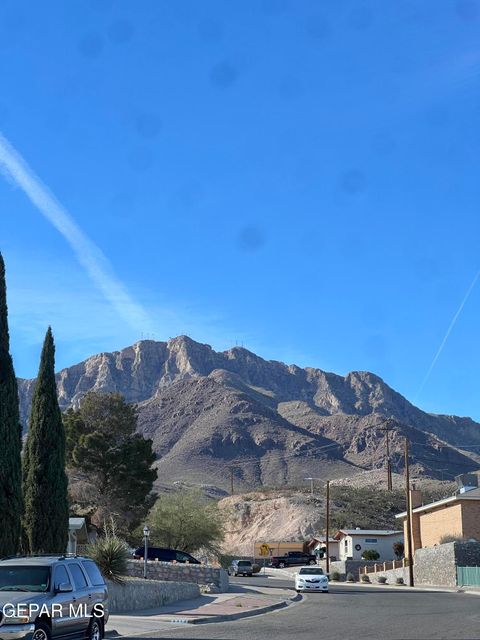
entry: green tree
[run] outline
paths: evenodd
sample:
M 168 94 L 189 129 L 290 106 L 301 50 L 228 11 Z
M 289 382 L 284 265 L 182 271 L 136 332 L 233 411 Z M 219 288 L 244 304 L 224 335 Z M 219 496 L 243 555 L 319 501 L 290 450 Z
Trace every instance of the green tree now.
M 216 503 L 207 500 L 199 489 L 190 489 L 163 495 L 159 498 L 148 515 L 147 521 L 151 530 L 151 538 L 152 544 L 169 547 L 188 552 L 194 552 L 201 548 L 218 552 L 218 548 L 224 537 L 223 522 L 221 514 Z
M 127 403 L 120 393 L 103 394 L 91 392 L 84 397 L 80 409 L 63 414 L 68 446 L 67 456 L 73 468 L 85 474 L 89 481 L 95 488 L 94 521 L 101 525 L 103 521 L 111 515 L 122 518 L 123 523 L 119 523 L 122 534 L 136 525 L 151 507 L 155 498 L 152 494 L 153 484 L 157 476 L 156 470 L 152 468 L 155 458 L 152 448 L 152 441 L 136 433 L 137 423 L 136 409 Z
M 404 553 L 404 543 L 400 541 L 398 541 L 393 543 L 392 547 L 395 555 L 397 559 L 401 559 L 403 557 Z
M 362 558 L 365 560 L 377 560 L 380 558 L 380 554 L 376 550 L 372 549 L 366 549 L 362 554 Z
M 1 516 L 0 537 L 0 556 L 16 554 L 20 540 L 22 505 L 21 450 L 22 445 L 18 398 L 17 382 L 9 349 L 8 313 L 6 295 L 5 267 L 3 258 L 0 253 L 0 444 L 0 512 Z
M 65 471 L 65 435 L 57 395 L 54 358 L 55 350 L 51 329 L 49 328 L 46 335 L 42 351 L 38 376 L 36 381 L 24 458 L 24 499 L 25 503 L 24 526 L 24 539 L 30 553 L 62 553 L 66 551 L 68 538 L 68 483 Z

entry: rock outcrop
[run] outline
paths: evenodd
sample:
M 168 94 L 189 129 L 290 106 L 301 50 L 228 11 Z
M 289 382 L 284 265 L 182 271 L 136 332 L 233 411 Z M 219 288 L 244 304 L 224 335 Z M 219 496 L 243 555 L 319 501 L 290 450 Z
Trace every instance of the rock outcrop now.
M 466 442 L 480 445 L 480 425 L 468 418 L 427 414 L 414 406 L 377 376 L 368 372 L 351 372 L 345 377 L 320 370 L 265 360 L 245 349 L 236 347 L 224 352 L 215 352 L 209 345 L 197 343 L 184 335 L 166 342 L 142 341 L 117 352 L 99 354 L 56 374 L 61 408 L 77 407 L 87 391 L 120 392 L 139 408 L 139 430 L 154 441 L 161 482 L 190 481 L 228 487 L 230 472 L 226 466 L 234 467 L 234 479 L 242 488 L 298 482 L 308 475 L 333 478 L 353 475 L 365 469 L 382 467 L 385 463 L 385 432 L 380 429 L 385 418 L 392 418 L 390 440 L 394 469 L 402 471 L 404 435 L 410 438 L 413 469 L 417 475 L 447 478 L 477 467 L 478 456 L 456 448 Z M 19 380 L 21 414 L 25 427 L 35 381 Z

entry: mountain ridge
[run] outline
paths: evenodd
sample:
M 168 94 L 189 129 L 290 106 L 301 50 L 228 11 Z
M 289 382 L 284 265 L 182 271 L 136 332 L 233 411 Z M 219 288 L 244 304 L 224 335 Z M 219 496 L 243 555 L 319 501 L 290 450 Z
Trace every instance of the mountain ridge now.
M 186 336 L 179 336 L 166 342 L 141 341 L 116 352 L 103 352 L 58 372 L 57 379 L 60 406 L 64 410 L 71 406 L 77 407 L 87 391 L 121 392 L 128 401 L 138 405 L 140 432 L 153 438 L 161 476 L 202 479 L 202 470 L 211 475 L 217 473 L 219 464 L 237 464 L 236 479 L 245 487 L 293 482 L 295 477 L 309 474 L 322 475 L 321 466 L 331 473 L 349 475 L 370 467 L 385 464 L 385 433 L 379 429 L 387 417 L 395 428 L 391 434 L 392 461 L 397 470 L 401 470 L 403 438 L 408 433 L 412 444 L 412 461 L 417 474 L 436 477 L 447 468 L 450 474 L 476 467 L 478 458 L 467 451 L 460 451 L 456 448 L 465 441 L 480 446 L 480 425 L 469 418 L 426 413 L 416 407 L 374 373 L 355 370 L 343 376 L 312 367 L 301 367 L 263 358 L 239 346 L 217 353 L 210 345 L 199 343 Z M 22 420 L 25 426 L 35 381 L 19 379 L 19 390 Z

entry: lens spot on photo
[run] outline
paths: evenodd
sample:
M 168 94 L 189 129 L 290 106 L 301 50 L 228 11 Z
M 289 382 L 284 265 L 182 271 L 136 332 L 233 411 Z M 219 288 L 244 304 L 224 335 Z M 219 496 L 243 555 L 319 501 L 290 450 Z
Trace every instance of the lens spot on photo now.
M 132 169 L 137 172 L 141 173 L 146 171 L 152 166 L 153 162 L 153 154 L 150 149 L 144 148 L 139 148 L 131 151 L 128 157 L 129 163 Z
M 478 2 L 474 0 L 458 0 L 455 4 L 455 10 L 457 15 L 461 20 L 468 21 L 475 20 L 479 17 L 480 11 Z
M 223 30 L 222 26 L 218 23 L 214 21 L 208 20 L 203 22 L 198 25 L 198 30 L 200 37 L 204 42 L 209 43 L 217 43 L 221 41 L 223 37 Z
M 161 123 L 160 118 L 156 115 L 152 113 L 144 113 L 139 115 L 136 119 L 135 128 L 139 136 L 145 139 L 151 139 L 156 137 L 159 133 L 161 129 Z
M 108 11 L 113 7 L 114 1 L 115 0 L 90 0 L 90 4 L 93 9 L 100 11 Z
M 372 137 L 372 147 L 373 151 L 379 155 L 384 156 L 388 155 L 394 152 L 396 148 L 396 144 L 395 141 L 390 134 L 386 133 L 380 133 Z
M 308 36 L 315 40 L 322 40 L 326 38 L 330 35 L 331 31 L 330 25 L 326 19 L 322 16 L 312 16 L 308 18 L 306 26 L 306 32 Z
M 275 15 L 284 13 L 289 8 L 289 4 L 288 0 L 263 0 L 261 5 L 264 13 L 271 15 Z
M 351 169 L 344 172 L 340 177 L 340 189 L 348 195 L 358 195 L 363 192 L 366 188 L 366 179 L 365 174 L 361 171 L 357 169 Z
M 238 237 L 238 245 L 241 250 L 247 252 L 255 252 L 260 250 L 265 245 L 266 239 L 265 232 L 260 227 L 254 226 L 247 226 L 240 230 Z
M 108 36 L 111 41 L 116 44 L 123 44 L 128 42 L 132 39 L 134 32 L 134 28 L 130 21 L 123 20 L 118 20 L 110 25 L 108 29 Z
M 120 219 L 126 219 L 130 217 L 134 211 L 134 202 L 132 197 L 129 193 L 125 192 L 121 192 L 114 195 L 111 200 L 111 212 L 113 217 Z
M 366 353 L 370 356 L 377 359 L 382 359 L 386 357 L 388 353 L 389 349 L 388 342 L 384 336 L 380 334 L 373 334 L 368 336 L 366 340 L 364 345 Z
M 238 71 L 233 65 L 227 62 L 220 62 L 211 69 L 210 76 L 211 83 L 215 86 L 221 89 L 226 89 L 234 84 L 238 77 Z
M 98 34 L 87 34 L 82 37 L 78 43 L 78 48 L 80 52 L 84 57 L 92 59 L 97 58 L 101 53 L 103 49 L 104 45 L 102 37 Z
M 300 81 L 297 77 L 289 76 L 282 79 L 279 85 L 278 92 L 281 97 L 287 100 L 294 99 L 301 95 L 303 89 Z
M 363 30 L 368 29 L 371 25 L 373 21 L 373 15 L 371 11 L 368 7 L 364 6 L 356 6 L 352 11 L 349 16 L 349 25 L 353 28 L 357 30 Z

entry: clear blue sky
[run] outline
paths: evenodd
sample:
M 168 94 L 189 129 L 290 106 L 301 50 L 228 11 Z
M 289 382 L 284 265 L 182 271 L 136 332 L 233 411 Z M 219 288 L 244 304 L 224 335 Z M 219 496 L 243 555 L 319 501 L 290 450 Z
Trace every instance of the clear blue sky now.
M 480 3 L 469 0 L 376 1 L 346 0 L 179 0 L 31 2 L 3 1 L 0 10 L 0 131 L 108 259 L 115 275 L 152 321 L 129 323 L 87 274 L 67 242 L 11 180 L 0 179 L 0 245 L 7 262 L 13 350 L 18 376 L 35 375 L 43 332 L 51 322 L 56 338 L 58 367 L 71 365 L 93 353 L 121 348 L 150 333 L 160 340 L 185 333 L 220 350 L 241 342 L 264 357 L 336 371 L 372 370 L 411 400 L 415 397 L 450 323 L 479 267 Z M 480 282 L 465 305 L 417 402 L 425 410 L 480 417 L 479 368 Z

